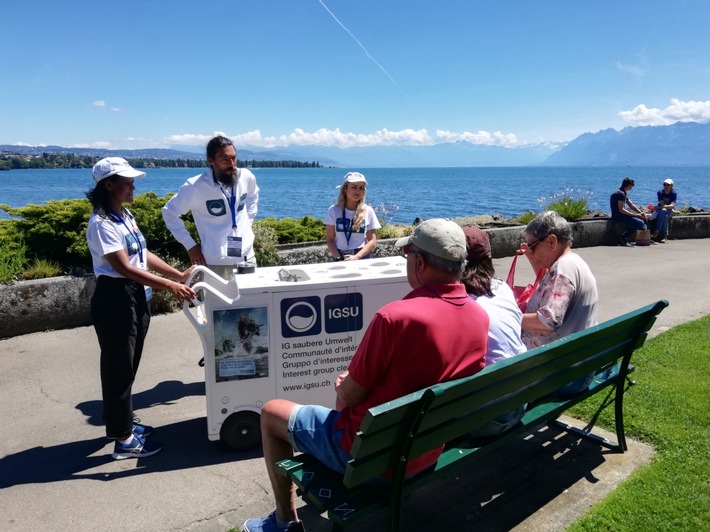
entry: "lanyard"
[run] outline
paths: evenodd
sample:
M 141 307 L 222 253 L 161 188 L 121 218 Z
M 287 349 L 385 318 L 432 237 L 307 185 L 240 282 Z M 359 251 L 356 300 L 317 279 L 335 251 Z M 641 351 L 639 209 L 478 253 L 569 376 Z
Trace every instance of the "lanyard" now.
M 352 233 L 352 220 L 346 218 L 345 212 L 345 208 L 343 207 L 342 215 L 343 223 L 343 232 L 346 238 L 346 243 L 348 246 Z
M 220 189 L 225 198 L 226 199 L 230 209 L 232 222 L 232 229 L 237 229 L 236 218 L 236 194 L 234 184 L 231 188 L 231 196 L 228 197 L 224 190 L 220 184 Z
M 122 223 L 128 232 L 129 235 L 134 239 L 137 246 L 137 250 L 141 264 L 144 265 L 143 251 L 138 233 L 139 232 L 138 227 L 134 224 L 134 228 L 130 228 L 123 217 L 110 210 L 109 215 L 114 222 L 118 222 Z

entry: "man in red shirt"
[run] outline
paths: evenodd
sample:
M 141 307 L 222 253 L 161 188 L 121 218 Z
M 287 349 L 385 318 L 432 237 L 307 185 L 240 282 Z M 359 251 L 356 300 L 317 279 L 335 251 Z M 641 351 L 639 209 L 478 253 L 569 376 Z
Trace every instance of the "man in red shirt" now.
M 241 529 L 246 532 L 269 531 L 300 531 L 305 529 L 297 517 L 294 490 L 290 480 L 277 474 L 272 467 L 276 462 L 292 457 L 295 450 L 310 454 L 332 469 L 344 472 L 355 435 L 368 409 L 436 383 L 475 374 L 484 367 L 487 347 L 489 319 L 487 313 L 469 297 L 460 281 L 466 258 L 466 238 L 461 228 L 450 220 L 432 219 L 420 223 L 411 235 L 396 241 L 407 257 L 407 277 L 412 290 L 404 299 L 385 305 L 374 316 L 346 372 L 336 379 L 336 410 L 314 405 L 302 405 L 279 399 L 266 402 L 261 413 L 261 426 L 264 456 L 276 503 L 276 510 L 267 517 L 247 520 Z M 412 475 L 435 462 L 441 450 L 435 449 L 411 461 L 407 472 Z

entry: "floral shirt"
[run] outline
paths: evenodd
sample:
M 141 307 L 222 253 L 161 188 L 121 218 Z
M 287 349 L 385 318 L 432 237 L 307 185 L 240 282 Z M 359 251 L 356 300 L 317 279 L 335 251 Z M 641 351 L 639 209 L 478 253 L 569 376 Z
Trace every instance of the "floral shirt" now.
M 551 332 L 538 332 L 524 331 L 522 335 L 523 342 L 528 349 L 540 346 L 573 333 L 580 331 L 597 324 L 597 304 L 598 298 L 595 278 L 588 266 L 579 255 L 569 252 L 562 255 L 543 278 L 527 305 L 526 313 L 536 313 L 539 320 L 550 328 Z

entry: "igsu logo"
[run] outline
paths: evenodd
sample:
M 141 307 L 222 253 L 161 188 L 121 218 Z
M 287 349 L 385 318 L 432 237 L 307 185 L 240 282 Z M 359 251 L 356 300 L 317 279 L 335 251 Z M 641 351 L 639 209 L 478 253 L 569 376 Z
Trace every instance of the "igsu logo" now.
M 215 216 L 222 216 L 226 214 L 226 206 L 224 200 L 220 199 L 216 199 L 214 200 L 210 200 L 206 201 L 206 208 L 210 215 Z
M 361 293 L 347 293 L 343 294 L 329 295 L 324 298 L 325 326 L 326 333 L 335 333 L 361 330 L 363 326 L 363 299 Z
M 319 297 L 315 296 L 307 296 L 309 297 L 289 298 L 282 299 L 280 303 L 282 336 L 286 338 L 305 336 L 316 335 L 321 333 L 321 302 Z

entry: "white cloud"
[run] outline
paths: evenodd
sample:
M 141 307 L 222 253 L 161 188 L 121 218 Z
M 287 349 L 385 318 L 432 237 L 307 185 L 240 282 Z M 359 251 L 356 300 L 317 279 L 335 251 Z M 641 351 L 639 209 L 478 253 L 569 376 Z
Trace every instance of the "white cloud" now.
M 459 133 L 442 130 L 436 130 L 436 137 L 442 142 L 458 142 L 463 141 L 478 145 L 511 147 L 518 144 L 518 140 L 516 134 L 504 134 L 500 131 L 492 133 L 484 131 L 479 131 L 475 133 L 471 132 L 465 132 Z
M 119 112 L 121 111 L 120 108 L 115 107 L 111 107 L 110 110 L 110 111 L 115 112 Z
M 92 103 L 92 104 L 94 107 L 101 108 L 105 108 L 106 106 L 106 102 L 102 100 L 97 100 Z
M 114 149 L 115 147 L 111 142 L 107 141 L 98 141 L 90 143 L 75 143 L 70 147 L 83 148 L 87 148 L 108 149 Z
M 619 113 L 619 117 L 630 124 L 635 126 L 654 125 L 669 125 L 678 122 L 692 122 L 705 123 L 710 122 L 710 101 L 681 101 L 677 99 L 671 99 L 671 104 L 664 109 L 653 108 L 649 108 L 644 104 L 640 104 L 630 111 L 623 111 Z
M 471 132 L 456 132 L 440 130 L 432 137 L 426 129 L 405 129 L 398 131 L 382 129 L 372 133 L 363 133 L 343 132 L 339 128 L 333 129 L 322 128 L 311 132 L 296 127 L 291 133 L 277 136 L 264 136 L 259 129 L 240 134 L 226 135 L 238 145 L 246 145 L 264 148 L 286 147 L 291 145 L 304 146 L 320 146 L 346 148 L 384 146 L 429 146 L 441 143 L 452 143 L 461 141 L 490 146 L 495 145 L 509 147 L 519 144 L 516 135 L 498 132 L 490 133 L 485 131 Z M 166 140 L 168 144 L 205 145 L 213 135 L 182 134 L 169 136 Z
M 209 135 L 199 134 L 189 134 L 187 133 L 183 134 L 171 135 L 166 138 L 166 142 L 169 144 L 198 145 L 206 145 L 209 140 L 215 136 L 220 135 L 229 136 L 222 132 L 215 132 Z M 234 140 L 234 137 L 229 137 L 233 140 Z

